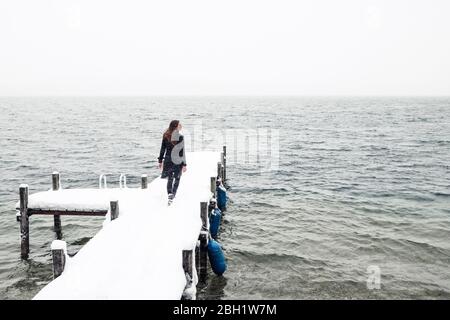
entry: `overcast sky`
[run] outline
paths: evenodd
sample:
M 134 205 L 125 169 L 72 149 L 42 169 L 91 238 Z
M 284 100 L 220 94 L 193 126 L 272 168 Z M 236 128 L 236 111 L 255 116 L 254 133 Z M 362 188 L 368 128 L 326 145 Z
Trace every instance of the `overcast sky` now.
M 450 0 L 391 0 L 387 1 L 349 0 L 266 1 L 262 0 L 163 0 L 157 1 L 115 0 L 0 0 L 0 95 L 291 95 L 450 95 Z

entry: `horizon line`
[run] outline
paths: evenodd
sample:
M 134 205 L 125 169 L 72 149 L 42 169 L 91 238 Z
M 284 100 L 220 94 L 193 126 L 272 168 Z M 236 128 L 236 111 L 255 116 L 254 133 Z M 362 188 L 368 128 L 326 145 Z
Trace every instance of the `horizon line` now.
M 116 97 L 134 97 L 138 98 L 155 97 L 306 97 L 304 98 L 313 97 L 377 97 L 381 98 L 386 97 L 423 97 L 421 98 L 430 97 L 450 97 L 450 94 L 125 94 L 121 95 L 115 94 L 78 94 L 80 95 L 72 94 L 43 94 L 31 95 L 25 94 L 27 95 L 0 95 L 0 98 L 34 98 L 57 97 L 74 97 L 85 98 Z

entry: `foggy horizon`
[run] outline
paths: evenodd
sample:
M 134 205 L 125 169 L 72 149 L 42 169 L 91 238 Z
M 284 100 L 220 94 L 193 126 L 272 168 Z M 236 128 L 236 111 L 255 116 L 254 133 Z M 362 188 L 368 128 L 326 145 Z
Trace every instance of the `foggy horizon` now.
M 225 2 L 205 0 L 156 2 L 148 1 L 68 1 L 45 0 L 37 2 L 23 0 L 0 2 L 0 32 L 3 48 L 0 52 L 0 97 L 70 96 L 75 97 L 127 96 L 140 97 L 163 96 L 282 96 L 315 97 L 450 97 L 450 21 L 447 17 L 450 7 L 450 3 L 440 0 L 430 2 L 422 0 L 373 1 L 368 0 L 320 1 L 229 1 Z

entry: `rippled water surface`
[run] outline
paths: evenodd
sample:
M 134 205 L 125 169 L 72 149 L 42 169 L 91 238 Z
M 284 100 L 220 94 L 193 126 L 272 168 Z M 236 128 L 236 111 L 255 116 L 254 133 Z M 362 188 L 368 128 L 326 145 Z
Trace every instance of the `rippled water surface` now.
M 231 202 L 225 216 L 220 237 L 228 262 L 228 270 L 223 277 L 210 276 L 206 287 L 199 291 L 199 299 L 273 299 L 450 298 L 450 98 L 266 98 L 224 97 L 118 98 L 0 98 L 0 123 L 1 141 L 0 166 L 2 178 L 0 193 L 0 299 L 31 298 L 52 278 L 50 244 L 54 237 L 51 217 L 32 216 L 30 230 L 31 252 L 29 261 L 20 261 L 19 230 L 14 208 L 20 183 L 29 183 L 30 193 L 50 189 L 51 171 L 60 170 L 64 187 L 96 187 L 99 173 L 107 173 L 111 185 L 118 184 L 119 173 L 127 173 L 129 186 L 138 187 L 141 173 L 157 177 L 156 160 L 161 132 L 172 118 L 179 118 L 187 131 L 201 124 L 205 146 L 215 146 L 214 140 L 228 129 L 272 129 L 279 134 L 279 170 L 262 170 L 255 162 L 237 161 L 242 149 L 235 153 L 230 144 L 228 172 Z M 75 253 L 99 230 L 103 218 L 62 217 L 63 231 L 70 253 Z M 367 288 L 368 268 L 380 269 L 381 288 L 372 290 Z

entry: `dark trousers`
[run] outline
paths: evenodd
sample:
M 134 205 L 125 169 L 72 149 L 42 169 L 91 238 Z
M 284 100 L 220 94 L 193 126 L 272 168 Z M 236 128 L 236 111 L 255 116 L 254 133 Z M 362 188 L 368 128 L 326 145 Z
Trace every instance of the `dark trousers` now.
M 173 165 L 168 168 L 167 169 L 167 175 L 168 179 L 167 186 L 167 192 L 168 194 L 172 193 L 174 195 L 176 194 L 180 181 L 182 172 L 182 168 L 181 165 Z

